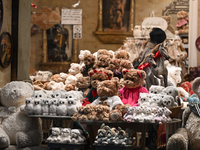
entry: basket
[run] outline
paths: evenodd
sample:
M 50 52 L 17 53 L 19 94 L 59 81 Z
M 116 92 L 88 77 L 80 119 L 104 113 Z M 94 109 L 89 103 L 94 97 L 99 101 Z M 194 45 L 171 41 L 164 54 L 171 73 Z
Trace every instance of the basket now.
M 180 111 L 182 107 L 182 105 L 180 106 L 167 108 L 172 112 L 170 115 L 171 118 L 176 118 L 180 112 Z

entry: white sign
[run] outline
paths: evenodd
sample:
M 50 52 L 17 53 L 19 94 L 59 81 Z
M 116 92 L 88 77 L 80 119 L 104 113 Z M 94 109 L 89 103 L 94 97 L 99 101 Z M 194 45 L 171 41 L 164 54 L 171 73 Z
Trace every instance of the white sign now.
M 166 21 L 167 20 L 162 19 L 164 18 L 154 17 L 150 17 L 146 18 L 142 23 L 142 27 L 143 26 L 155 27 L 160 28 L 164 31 L 167 29 L 168 25 Z
M 62 11 L 61 24 L 82 24 L 82 9 L 62 9 Z
M 73 39 L 81 39 L 82 37 L 82 25 L 73 25 Z

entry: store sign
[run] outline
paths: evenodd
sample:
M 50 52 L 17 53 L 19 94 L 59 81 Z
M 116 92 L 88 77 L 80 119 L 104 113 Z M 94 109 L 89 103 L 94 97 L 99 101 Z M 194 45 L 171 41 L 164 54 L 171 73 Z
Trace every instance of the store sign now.
M 76 24 L 82 24 L 82 9 L 62 9 L 62 11 L 61 24 L 73 24 L 71 25 Z
M 81 39 L 82 37 L 82 25 L 73 25 L 73 39 Z
M 155 27 L 160 28 L 164 31 L 167 29 L 168 25 L 166 21 L 167 20 L 162 19 L 164 18 L 154 17 L 148 17 L 150 18 L 146 18 L 142 23 L 142 27 L 143 26 L 153 27 L 151 28 Z

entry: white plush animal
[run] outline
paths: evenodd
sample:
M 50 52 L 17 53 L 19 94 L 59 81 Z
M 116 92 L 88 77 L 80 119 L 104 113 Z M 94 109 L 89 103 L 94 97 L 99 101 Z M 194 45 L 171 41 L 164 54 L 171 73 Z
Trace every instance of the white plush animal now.
M 67 114 L 67 100 L 63 98 L 59 98 L 58 102 L 59 104 L 57 107 L 56 112 L 58 116 L 66 116 Z
M 42 115 L 42 100 L 40 99 L 34 99 L 34 115 Z
M 53 91 L 65 89 L 65 86 L 63 82 L 58 82 L 58 83 L 54 81 L 51 81 L 49 82 L 52 83 L 53 82 L 52 86 L 51 84 L 52 92 Z
M 151 107 L 146 107 L 146 109 L 144 111 L 144 122 L 153 122 L 151 123 L 156 122 L 154 120 L 154 116 L 153 111 Z
M 162 96 L 159 94 L 157 94 L 151 98 L 151 101 L 150 106 L 153 107 L 157 107 L 155 108 L 159 107 L 162 107 Z
M 53 91 L 53 98 L 65 98 L 65 94 L 68 92 L 66 90 L 62 89 L 63 90 L 59 90 Z
M 134 117 L 133 118 L 134 122 L 143 122 L 144 120 L 143 116 L 144 118 L 144 108 L 143 110 L 142 106 L 138 106 L 137 108 L 136 106 L 136 112 Z
M 141 29 L 141 26 L 140 25 L 136 25 L 134 28 L 133 35 L 135 37 L 141 37 L 141 31 L 142 33 Z
M 77 74 L 81 72 L 81 70 L 82 66 L 80 64 L 76 63 L 72 63 L 71 62 L 70 67 L 68 71 L 70 74 L 75 76 Z
M 162 92 L 162 91 L 165 87 L 157 85 L 151 85 L 149 89 L 149 93 L 158 94 Z
M 45 90 L 37 90 L 39 91 L 34 91 L 34 93 L 32 97 L 36 98 L 37 99 L 47 98 L 47 95 Z
M 71 132 L 71 143 L 83 143 L 85 140 L 85 138 L 82 134 L 82 130 L 78 129 L 72 129 Z
M 62 128 L 61 131 L 61 141 L 64 143 L 71 143 L 71 128 Z
M 33 111 L 34 105 L 34 100 L 31 96 L 31 98 L 26 98 L 26 102 L 25 100 L 26 105 L 24 109 L 27 115 L 33 115 L 34 113 L 34 109 Z
M 58 98 L 53 98 L 51 99 L 50 100 L 49 112 L 49 116 L 50 115 L 56 116 L 56 111 L 58 104 Z
M 65 85 L 70 84 L 75 84 L 77 79 L 74 75 L 69 75 L 66 80 L 65 83 Z
M 148 97 L 148 93 L 140 93 L 139 96 L 138 105 L 141 106 L 150 106 L 150 98 Z
M 46 98 L 42 99 L 42 114 L 45 115 L 49 115 L 49 108 L 50 102 L 50 98 Z
M 52 134 L 47 138 L 47 142 L 59 142 L 63 139 L 61 139 L 61 134 L 60 136 L 61 132 L 60 128 L 56 127 L 52 127 Z
M 174 101 L 174 97 L 170 95 L 163 95 L 162 101 L 163 105 L 163 106 L 168 108 L 169 107 L 175 107 L 179 105 Z

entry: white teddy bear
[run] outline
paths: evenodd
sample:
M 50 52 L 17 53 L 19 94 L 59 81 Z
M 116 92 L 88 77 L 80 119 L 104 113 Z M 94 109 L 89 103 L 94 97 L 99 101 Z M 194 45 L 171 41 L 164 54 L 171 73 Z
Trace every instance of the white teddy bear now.
M 42 115 L 42 100 L 40 99 L 34 99 L 34 106 L 33 111 L 34 109 L 34 115 Z
M 60 136 L 61 132 L 60 128 L 56 127 L 52 127 L 52 134 L 47 138 L 47 142 L 61 142 L 62 141 L 61 136 L 61 134 Z
M 71 129 L 69 128 L 62 128 L 61 131 L 61 141 L 64 143 L 71 143 Z
M 53 84 L 51 85 L 52 91 L 53 91 L 65 89 L 65 86 L 63 82 L 60 82 L 50 81 L 50 84 Z
M 138 105 L 141 106 L 150 106 L 150 98 L 148 97 L 148 93 L 140 93 L 139 96 Z
M 138 106 L 137 108 L 136 106 L 136 112 L 134 117 L 133 118 L 134 122 L 143 122 L 144 120 L 143 116 L 144 118 L 144 108 L 142 106 Z
M 2 107 L 0 107 L 0 119 L 3 118 L 3 119 L 0 126 L 0 149 L 8 147 L 11 144 L 16 145 L 20 148 L 24 147 L 35 146 L 40 145 L 40 144 L 42 140 L 42 131 L 41 120 L 38 118 L 31 118 L 27 116 L 24 110 L 25 106 L 25 102 L 26 98 L 30 98 L 33 94 L 34 87 L 29 83 L 24 82 L 20 81 L 12 81 L 14 82 L 7 83 L 1 90 L 0 95 L 0 99 Z
M 77 80 L 76 76 L 70 75 L 69 75 L 66 80 L 65 83 L 65 85 L 70 84 L 75 84 Z
M 67 91 L 63 89 L 64 90 L 59 90 L 53 91 L 53 98 L 65 98 L 65 96 L 67 92 Z
M 68 71 L 70 74 L 75 76 L 76 74 L 81 73 L 81 70 L 82 66 L 80 64 L 76 63 L 71 63 L 70 65 L 70 69 Z
M 60 116 L 66 116 L 67 114 L 67 100 L 62 98 L 59 98 L 58 102 L 59 104 L 56 109 L 56 114 Z
M 42 99 L 42 114 L 45 115 L 49 115 L 49 109 L 50 99 L 49 98 L 46 98 Z
M 57 116 L 56 115 L 56 110 L 58 106 L 58 99 L 57 98 L 54 98 L 50 99 L 49 113 L 49 115 Z
M 78 129 L 72 129 L 71 132 L 71 143 L 84 143 L 85 139 L 85 138 L 82 134 L 82 130 Z
M 34 113 L 34 109 L 33 111 L 34 105 L 34 100 L 31 96 L 31 98 L 26 98 L 26 102 L 25 100 L 26 105 L 24 109 L 27 115 L 33 115 Z
M 151 123 L 155 122 L 154 119 L 154 115 L 152 111 L 153 111 L 151 107 L 146 107 L 146 109 L 144 111 L 144 116 L 145 114 L 144 118 L 144 122 L 153 122 Z

